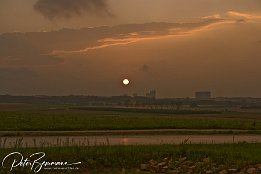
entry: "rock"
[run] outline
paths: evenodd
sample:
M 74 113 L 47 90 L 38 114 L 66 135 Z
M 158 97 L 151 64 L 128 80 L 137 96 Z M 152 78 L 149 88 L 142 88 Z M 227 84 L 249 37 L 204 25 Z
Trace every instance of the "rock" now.
M 185 169 L 189 167 L 190 166 L 185 165 L 182 165 L 182 168 Z
M 203 161 L 205 163 L 209 163 L 210 161 L 210 159 L 208 158 L 204 158 Z
M 191 169 L 193 169 L 197 167 L 194 165 L 189 167 Z
M 227 170 L 223 170 L 218 173 L 219 174 L 227 174 L 228 173 Z
M 236 173 L 238 174 L 245 174 L 245 172 L 241 172 L 243 171 Z
M 205 174 L 212 174 L 214 172 L 210 170 L 205 172 L 207 173 Z
M 252 174 L 256 172 L 256 169 L 254 168 L 248 168 L 247 171 L 248 174 Z
M 236 172 L 238 170 L 236 169 L 228 169 L 229 172 Z
M 195 164 L 196 166 L 200 166 L 204 163 L 200 162 L 196 162 Z
M 151 166 L 155 166 L 159 163 L 158 162 L 154 160 L 150 160 L 149 163 Z
M 140 167 L 141 170 L 144 171 L 149 171 L 150 169 L 150 165 L 148 164 L 141 164 Z
M 161 167 L 163 166 L 166 166 L 168 164 L 166 162 L 162 162 L 157 165 Z
M 158 165 L 154 167 L 154 169 L 156 173 L 160 173 L 163 172 L 162 167 Z
M 188 165 L 194 165 L 194 162 L 190 161 L 189 161 L 184 162 Z
M 190 169 L 186 172 L 190 174 L 194 173 L 192 169 Z
M 187 157 L 182 157 L 184 158 L 180 158 L 179 161 L 179 162 L 183 162 L 187 160 Z
M 169 167 L 168 166 L 164 166 L 163 169 L 167 170 Z
M 223 169 L 224 168 L 224 164 L 223 166 L 222 164 L 218 166 L 219 169 Z
M 256 164 L 256 166 L 255 167 L 259 170 L 261 170 L 261 164 Z
M 163 159 L 164 162 L 168 162 L 169 160 L 169 158 L 167 157 Z
M 180 171 L 178 170 L 171 170 L 170 173 L 173 174 L 180 174 Z

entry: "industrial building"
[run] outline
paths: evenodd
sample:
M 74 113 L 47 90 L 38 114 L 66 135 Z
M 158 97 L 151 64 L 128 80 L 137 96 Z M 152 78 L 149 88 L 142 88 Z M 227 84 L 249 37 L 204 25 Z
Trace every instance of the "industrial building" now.
M 151 90 L 150 92 L 146 93 L 146 97 L 150 99 L 156 99 L 156 90 Z
M 211 92 L 209 91 L 203 91 L 199 92 L 195 92 L 195 98 L 198 100 L 210 100 L 211 98 Z

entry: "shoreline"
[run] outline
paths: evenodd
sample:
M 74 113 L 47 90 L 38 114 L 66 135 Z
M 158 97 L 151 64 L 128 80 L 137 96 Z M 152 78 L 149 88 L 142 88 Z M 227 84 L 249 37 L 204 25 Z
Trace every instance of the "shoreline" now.
M 260 134 L 261 136 L 261 130 L 249 130 L 227 129 L 143 129 L 141 130 L 97 130 L 75 131 L 0 131 L 0 137 L 25 136 L 94 136 L 115 135 L 211 135 L 220 134 L 224 135 L 225 134 L 232 135 L 253 134 Z

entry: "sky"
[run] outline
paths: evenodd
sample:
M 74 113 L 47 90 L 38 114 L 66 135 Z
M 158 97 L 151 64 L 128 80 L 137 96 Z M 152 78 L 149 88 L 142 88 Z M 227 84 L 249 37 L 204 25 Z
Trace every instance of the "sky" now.
M 152 89 L 156 89 L 158 97 L 193 97 L 195 91 L 211 91 L 215 97 L 223 96 L 234 97 L 261 97 L 261 67 L 261 0 L 136 0 L 16 0 L 0 0 L 0 94 L 23 95 L 93 95 L 106 96 L 138 93 L 140 96 Z M 130 85 L 126 86 L 122 85 L 122 80 L 127 77 L 130 81 Z

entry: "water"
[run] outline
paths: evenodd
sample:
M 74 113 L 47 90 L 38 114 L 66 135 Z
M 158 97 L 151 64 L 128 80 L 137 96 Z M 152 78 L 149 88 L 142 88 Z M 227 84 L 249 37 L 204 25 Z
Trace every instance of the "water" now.
M 235 143 L 241 142 L 256 143 L 261 143 L 261 135 L 235 135 L 237 136 L 229 135 L 127 135 L 123 136 L 114 135 L 110 136 L 51 136 L 37 136 L 15 137 L 1 137 L 0 142 L 0 148 L 25 147 L 50 147 L 81 146 L 95 146 L 108 145 L 112 146 L 117 145 L 149 145 L 172 144 L 180 144 L 184 143 L 191 144 L 201 144 L 199 143 L 208 144 L 212 144 Z

